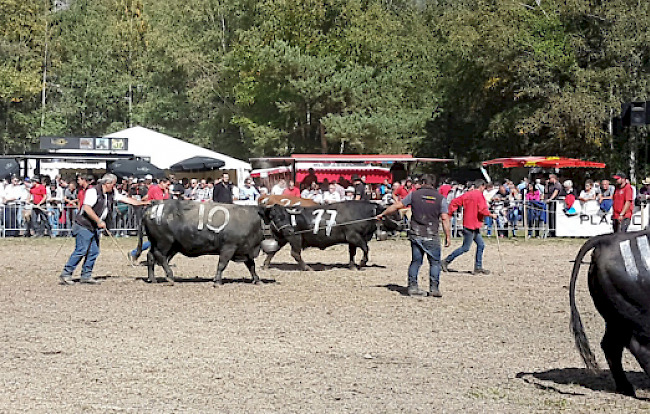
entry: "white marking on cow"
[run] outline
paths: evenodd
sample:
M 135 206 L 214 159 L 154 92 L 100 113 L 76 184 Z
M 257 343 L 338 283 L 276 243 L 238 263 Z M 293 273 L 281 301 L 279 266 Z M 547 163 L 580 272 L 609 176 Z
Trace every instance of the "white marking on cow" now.
M 636 280 L 638 276 L 638 271 L 632 251 L 631 247 L 630 240 L 626 240 L 621 242 L 619 246 L 626 270 L 627 274 L 633 279 Z
M 327 236 L 330 236 L 332 228 L 336 223 L 337 210 L 330 210 L 316 209 L 312 214 L 316 216 L 314 221 L 314 225 L 313 234 L 317 234 L 320 228 L 320 223 L 323 215 L 326 211 L 330 215 L 330 219 L 326 223 L 325 232 Z
M 229 223 L 230 213 L 228 209 L 222 206 L 215 206 L 208 212 L 208 217 L 206 223 L 206 227 L 213 232 L 218 233 L 222 231 Z M 224 215 L 223 223 L 219 226 L 215 227 L 210 224 L 212 221 L 214 214 L 218 211 L 223 211 Z
M 280 204 L 286 207 L 287 205 L 288 207 L 291 203 L 291 201 L 290 199 L 282 198 L 284 199 L 280 199 L 279 205 Z
M 162 204 L 158 204 L 151 207 L 148 213 L 149 217 L 149 219 L 154 220 L 155 220 L 156 224 L 160 225 L 161 221 L 162 213 L 164 205 Z
M 156 212 L 156 222 L 159 226 L 161 224 L 163 213 L 164 208 L 164 204 L 160 204 L 155 207 L 159 207 L 158 208 Z
M 204 204 L 200 204 L 199 207 L 199 211 L 198 230 L 200 231 L 203 229 L 204 223 L 205 206 Z
M 291 225 L 294 227 L 297 225 L 296 222 L 295 214 L 294 216 L 293 214 L 291 215 L 290 216 Z
M 265 204 L 264 205 L 268 203 L 269 199 L 268 197 L 266 198 L 265 198 L 261 200 L 261 204 Z
M 650 271 L 650 245 L 648 241 L 647 236 L 641 236 L 637 238 L 637 245 L 639 249 L 641 258 L 647 271 Z

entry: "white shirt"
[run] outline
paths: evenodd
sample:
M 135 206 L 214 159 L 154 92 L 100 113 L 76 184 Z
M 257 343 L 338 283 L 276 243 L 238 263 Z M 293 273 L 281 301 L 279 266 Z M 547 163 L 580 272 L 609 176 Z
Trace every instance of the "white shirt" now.
M 326 191 L 323 196 L 323 203 L 331 203 L 340 202 L 341 198 L 339 194 L 335 189 L 334 192 L 332 192 Z
M 16 185 L 10 184 L 5 187 L 5 193 L 4 195 L 6 204 L 7 203 L 26 201 L 29 197 L 29 193 L 23 185 Z
M 271 195 L 282 195 L 284 191 L 285 188 L 281 187 L 277 184 L 275 185 L 274 185 L 271 191 Z
M 97 202 L 98 198 L 97 190 L 93 187 L 89 187 L 86 191 L 83 205 L 87 205 L 92 208 Z M 103 193 L 105 200 L 105 207 L 99 219 L 103 220 L 107 217 L 108 211 L 107 195 Z M 113 189 L 113 197 L 114 201 L 119 201 L 124 199 L 125 197 Z

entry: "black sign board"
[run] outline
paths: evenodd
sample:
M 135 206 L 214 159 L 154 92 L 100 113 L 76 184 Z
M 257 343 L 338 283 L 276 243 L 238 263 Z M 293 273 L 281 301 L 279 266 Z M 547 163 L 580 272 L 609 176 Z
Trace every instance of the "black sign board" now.
M 77 137 L 73 138 L 59 137 L 40 137 L 40 150 L 67 149 L 97 150 L 112 151 L 124 151 L 128 150 L 128 138 L 116 138 L 94 137 Z

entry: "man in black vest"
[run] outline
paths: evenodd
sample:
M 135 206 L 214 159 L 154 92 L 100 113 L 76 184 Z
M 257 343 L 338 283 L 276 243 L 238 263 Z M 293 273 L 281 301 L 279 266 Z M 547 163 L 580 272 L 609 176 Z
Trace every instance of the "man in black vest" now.
M 445 235 L 445 247 L 450 246 L 450 222 L 447 201 L 435 188 L 435 175 L 424 175 L 421 180 L 421 188 L 409 194 L 402 200 L 396 202 L 385 210 L 378 218 L 388 215 L 410 205 L 412 210 L 411 227 L 409 231 L 409 237 L 412 249 L 412 259 L 408 272 L 408 295 L 413 296 L 422 296 L 441 297 L 439 286 L 441 251 L 439 232 L 439 224 L 441 218 Z M 428 293 L 418 288 L 418 273 L 426 253 L 430 266 L 429 276 L 430 281 Z
M 118 201 L 135 206 L 145 205 L 151 203 L 147 201 L 141 201 L 126 197 L 113 190 L 118 178 L 112 174 L 105 174 L 96 186 L 90 187 L 86 190 L 84 201 L 76 217 L 72 229 L 72 233 L 76 239 L 75 249 L 66 264 L 60 276 L 62 284 L 67 285 L 73 284 L 72 275 L 74 271 L 83 258 L 85 258 L 81 274 L 81 283 L 94 284 L 100 283 L 91 276 L 94 264 L 99 254 L 99 235 L 101 230 L 107 230 L 105 219 L 110 216 L 114 202 Z
M 224 203 L 233 204 L 233 185 L 229 182 L 229 173 L 224 173 L 221 181 L 215 184 L 213 190 L 213 201 L 220 203 Z

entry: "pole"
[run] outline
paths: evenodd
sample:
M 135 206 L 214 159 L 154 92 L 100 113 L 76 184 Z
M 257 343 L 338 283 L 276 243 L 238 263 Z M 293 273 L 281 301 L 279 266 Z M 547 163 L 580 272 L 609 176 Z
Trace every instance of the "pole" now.
M 496 237 L 497 241 L 498 254 L 501 265 L 502 266 L 503 274 L 505 274 L 505 268 L 503 260 L 501 255 L 500 244 L 500 239 L 498 235 L 498 233 Z M 495 222 L 493 221 L 493 227 L 495 228 L 495 232 L 498 232 L 498 227 L 494 224 Z

